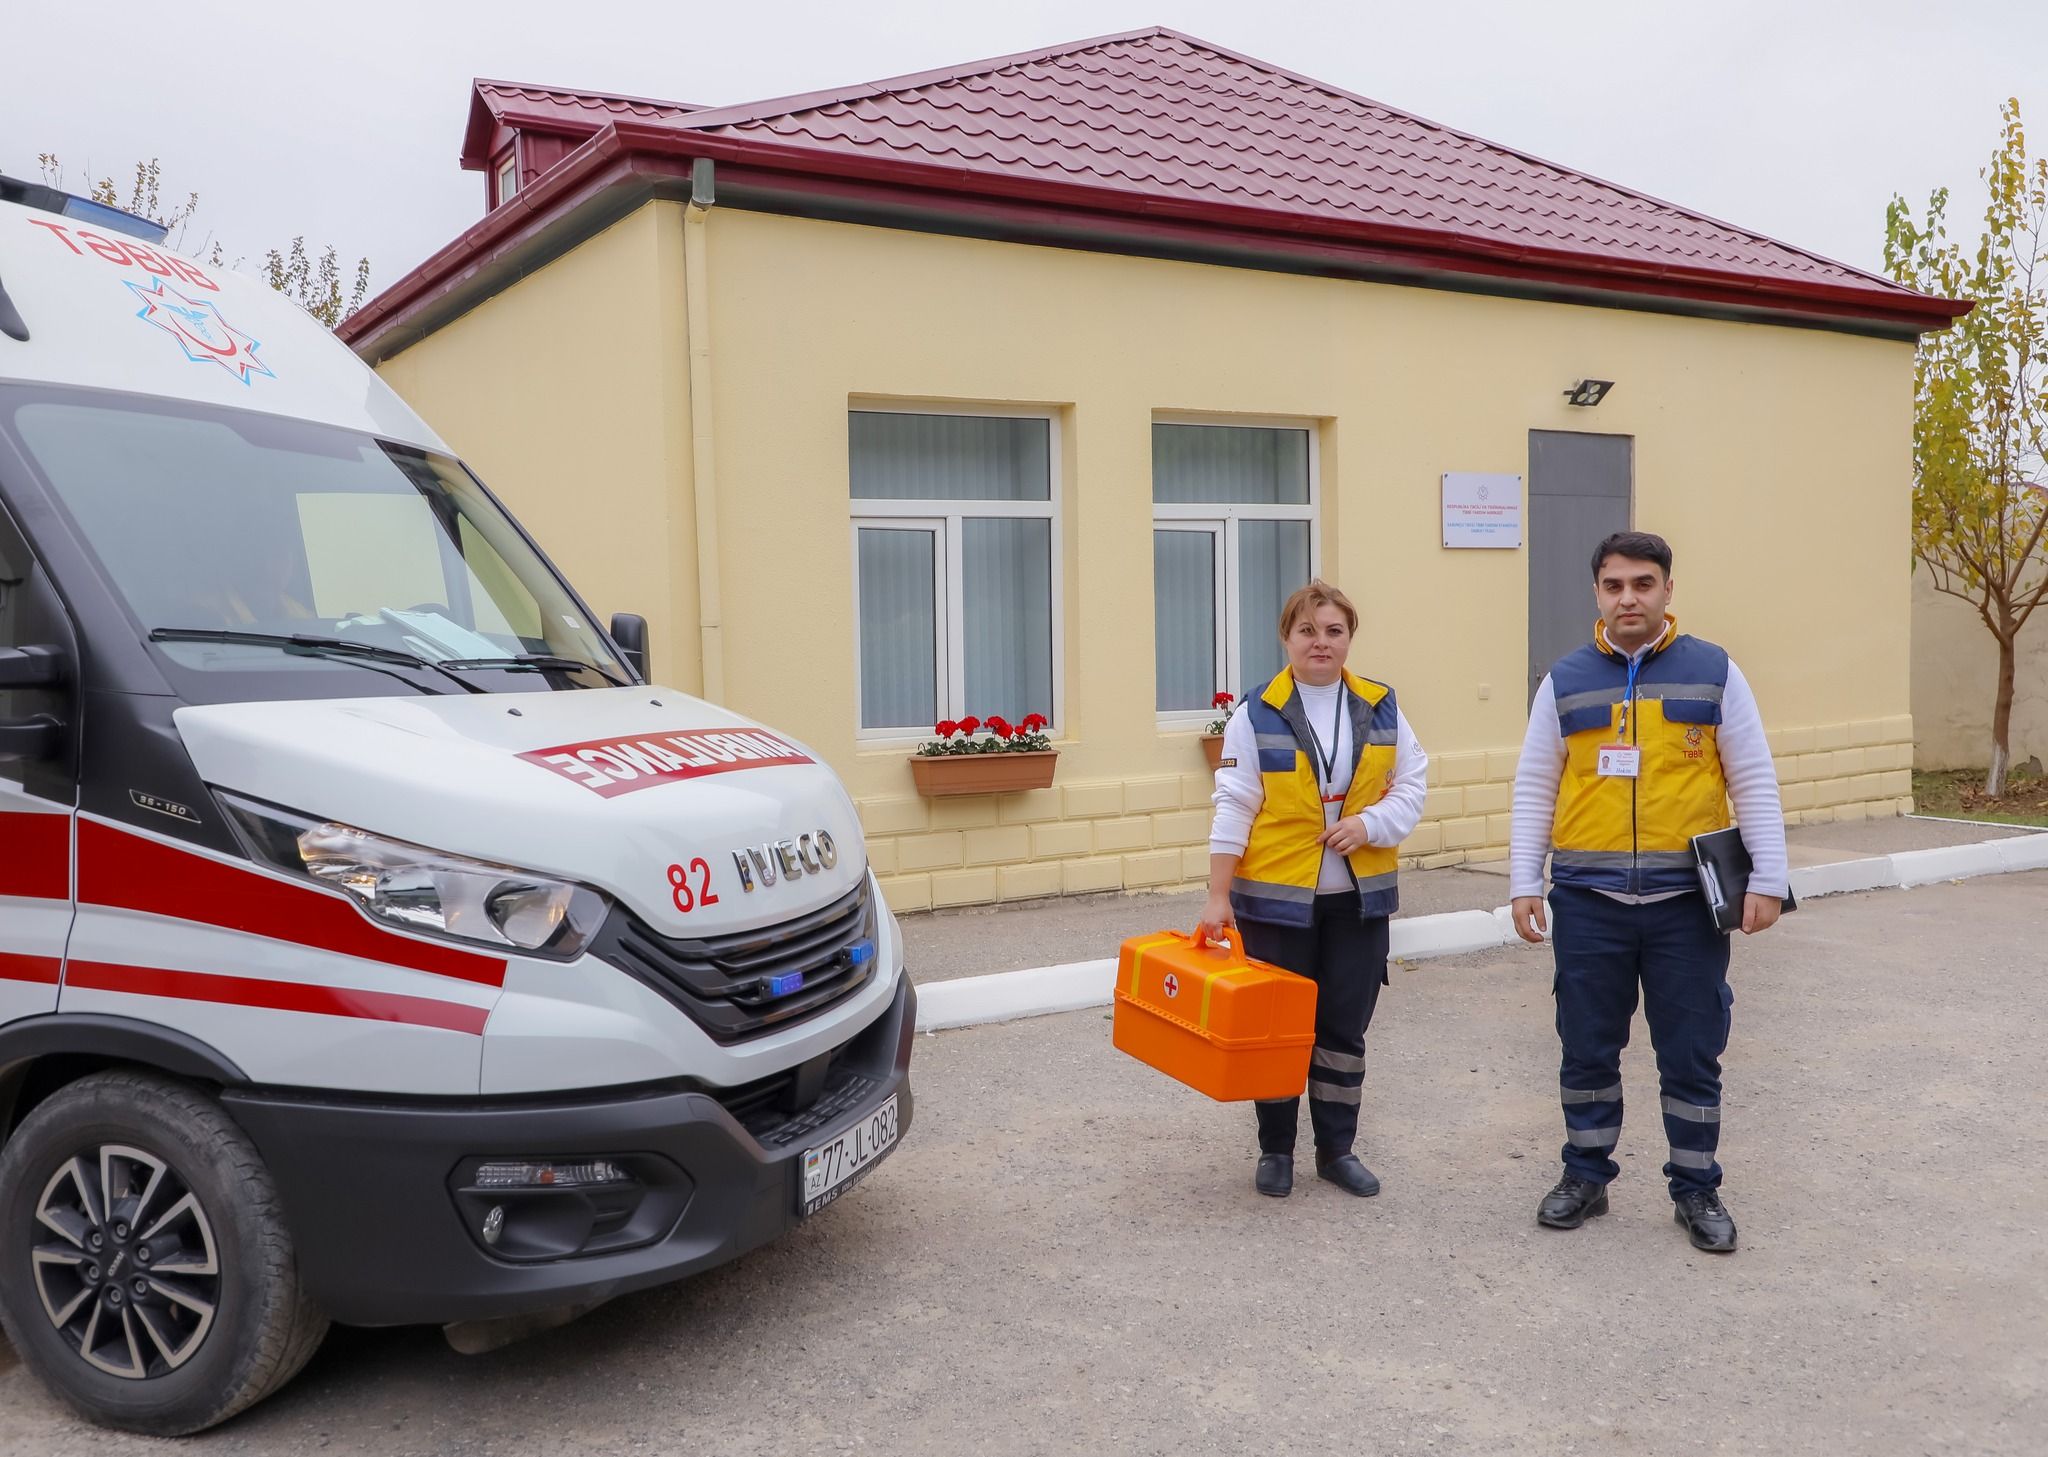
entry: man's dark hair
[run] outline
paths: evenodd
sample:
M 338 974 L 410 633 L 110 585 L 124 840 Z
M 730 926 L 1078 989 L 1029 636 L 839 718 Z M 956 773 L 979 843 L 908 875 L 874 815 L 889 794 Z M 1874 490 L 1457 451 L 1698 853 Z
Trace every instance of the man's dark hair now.
M 1606 560 L 1611 556 L 1620 556 L 1627 559 L 1651 561 L 1658 564 L 1667 578 L 1671 575 L 1673 556 L 1671 548 L 1663 538 L 1650 532 L 1625 531 L 1611 534 L 1599 544 L 1592 556 L 1592 572 L 1596 582 Z

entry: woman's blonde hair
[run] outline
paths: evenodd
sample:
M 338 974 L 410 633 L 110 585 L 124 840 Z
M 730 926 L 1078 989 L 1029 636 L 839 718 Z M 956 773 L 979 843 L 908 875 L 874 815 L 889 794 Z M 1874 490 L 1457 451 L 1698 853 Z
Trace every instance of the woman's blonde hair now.
M 1279 637 L 1285 642 L 1298 620 L 1325 605 L 1334 607 L 1345 616 L 1350 634 L 1356 635 L 1358 615 L 1352 603 L 1341 590 L 1317 577 L 1294 592 L 1283 606 L 1279 627 Z

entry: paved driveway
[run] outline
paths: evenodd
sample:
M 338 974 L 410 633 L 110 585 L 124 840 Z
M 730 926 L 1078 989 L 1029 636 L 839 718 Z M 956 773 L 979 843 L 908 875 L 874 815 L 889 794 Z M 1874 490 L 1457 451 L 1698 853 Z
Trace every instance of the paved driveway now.
M 2048 1431 L 2048 1100 L 2042 1081 L 2048 873 L 1821 901 L 1739 950 L 1724 1157 L 1744 1248 L 1726 1259 L 1694 1253 L 1668 1215 L 1651 1063 L 1641 1027 L 1625 1068 L 1632 1111 L 1611 1215 L 1573 1234 L 1538 1230 L 1531 1218 L 1559 1142 L 1546 956 L 1518 949 L 1399 970 L 1373 1035 L 1365 1151 L 1387 1192 L 1358 1202 L 1312 1181 L 1283 1203 L 1252 1194 L 1249 1111 L 1210 1104 L 1112 1052 L 1100 1011 L 922 1038 L 917 1127 L 861 1191 L 786 1242 L 694 1283 L 617 1302 L 574 1326 L 483 1358 L 455 1357 L 432 1331 L 338 1332 L 294 1387 L 186 1451 L 418 1453 L 1128 1453 L 2040 1454 Z M 0 1345 L 0 1453 L 169 1451 L 87 1432 L 43 1397 Z

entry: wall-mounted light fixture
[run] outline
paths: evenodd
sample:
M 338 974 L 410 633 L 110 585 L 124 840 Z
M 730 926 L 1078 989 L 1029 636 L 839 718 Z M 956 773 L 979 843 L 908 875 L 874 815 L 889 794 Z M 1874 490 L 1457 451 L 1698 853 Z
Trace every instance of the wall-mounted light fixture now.
M 1613 387 L 1615 382 L 1608 380 L 1585 379 L 1563 392 L 1572 406 L 1597 407 Z

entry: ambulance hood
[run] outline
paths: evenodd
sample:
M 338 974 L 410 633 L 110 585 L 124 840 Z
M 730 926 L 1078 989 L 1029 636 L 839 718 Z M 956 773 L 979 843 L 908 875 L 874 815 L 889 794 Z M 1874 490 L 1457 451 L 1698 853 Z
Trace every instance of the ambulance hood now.
M 712 705 L 661 687 L 538 693 L 321 700 L 190 706 L 175 711 L 176 725 L 202 777 L 212 786 L 400 841 L 584 883 L 611 895 L 665 935 L 697 937 L 764 926 L 825 906 L 855 887 L 866 870 L 865 850 L 855 809 L 834 774 L 802 744 Z M 776 846 L 816 846 L 823 831 L 831 849 L 790 874 Z M 756 853 L 778 872 L 769 884 L 752 859 Z M 751 890 L 734 857 L 749 857 Z

